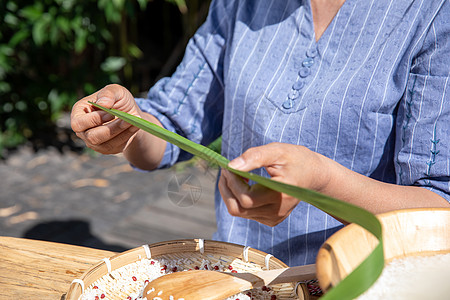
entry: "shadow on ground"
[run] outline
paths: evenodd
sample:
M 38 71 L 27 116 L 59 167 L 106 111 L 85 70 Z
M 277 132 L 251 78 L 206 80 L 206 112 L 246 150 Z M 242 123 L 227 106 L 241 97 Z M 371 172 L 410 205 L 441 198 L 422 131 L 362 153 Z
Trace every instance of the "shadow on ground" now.
M 25 238 L 54 242 L 76 245 L 117 252 L 122 252 L 128 250 L 128 249 L 118 245 L 109 244 L 105 243 L 91 233 L 90 224 L 83 220 L 70 220 L 66 221 L 53 221 L 37 224 L 26 231 L 23 236 Z

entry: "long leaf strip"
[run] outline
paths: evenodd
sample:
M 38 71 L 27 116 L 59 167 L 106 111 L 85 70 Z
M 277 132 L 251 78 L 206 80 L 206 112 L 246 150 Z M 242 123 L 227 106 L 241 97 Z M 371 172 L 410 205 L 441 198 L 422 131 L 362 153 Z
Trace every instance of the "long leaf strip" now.
M 109 113 L 141 129 L 177 146 L 182 149 L 211 163 L 213 163 L 238 175 L 251 180 L 264 186 L 279 192 L 284 193 L 308 203 L 320 209 L 329 214 L 351 223 L 356 223 L 370 232 L 378 239 L 379 243 L 360 265 L 356 268 L 336 286 L 327 292 L 321 299 L 326 300 L 331 299 L 348 300 L 353 299 L 368 289 L 377 279 L 383 270 L 384 264 L 384 259 L 382 233 L 381 225 L 376 216 L 366 210 L 351 204 L 322 194 L 314 191 L 276 181 L 253 173 L 240 171 L 228 167 L 229 160 L 213 150 L 209 148 L 191 141 L 181 136 L 148 121 L 118 110 L 105 108 L 95 103 L 90 104 Z

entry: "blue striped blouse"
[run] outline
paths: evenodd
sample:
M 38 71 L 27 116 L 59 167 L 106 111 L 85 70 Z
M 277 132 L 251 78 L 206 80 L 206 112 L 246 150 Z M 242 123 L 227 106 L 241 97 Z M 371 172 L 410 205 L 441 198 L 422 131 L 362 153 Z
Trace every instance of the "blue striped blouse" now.
M 162 79 L 150 90 L 146 99 L 136 99 L 142 109 L 155 115 L 165 127 L 199 143 L 206 144 L 223 135 L 222 154 L 232 160 L 250 147 L 276 142 L 299 144 L 333 159 L 349 169 L 384 182 L 421 186 L 449 199 L 450 144 L 450 0 L 347 0 L 319 40 L 315 39 L 310 2 L 297 0 L 274 1 L 266 0 L 218 0 L 212 2 L 207 20 L 190 41 L 183 60 L 172 77 Z M 314 263 L 319 246 L 342 225 L 333 218 L 302 201 L 286 220 L 272 228 L 250 220 L 230 216 L 216 191 L 216 212 L 218 228 L 215 239 L 246 245 L 271 253 L 291 265 Z M 188 156 L 172 145 L 168 145 L 160 167 L 169 166 Z M 258 174 L 267 175 L 264 170 L 256 170 Z

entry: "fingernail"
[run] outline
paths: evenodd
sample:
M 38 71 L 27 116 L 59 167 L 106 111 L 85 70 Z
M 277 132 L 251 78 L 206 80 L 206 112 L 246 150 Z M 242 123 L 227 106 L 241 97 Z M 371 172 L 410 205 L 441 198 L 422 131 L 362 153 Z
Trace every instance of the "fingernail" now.
M 227 171 L 229 170 L 223 169 L 222 168 L 222 173 L 221 175 L 227 180 L 230 178 L 231 172 Z
M 239 169 L 243 167 L 245 165 L 245 161 L 240 157 L 239 157 L 235 159 L 230 162 L 228 166 L 235 169 Z
M 102 106 L 107 104 L 108 101 L 109 103 L 109 99 L 105 97 L 102 97 L 96 100 L 96 104 L 102 105 Z

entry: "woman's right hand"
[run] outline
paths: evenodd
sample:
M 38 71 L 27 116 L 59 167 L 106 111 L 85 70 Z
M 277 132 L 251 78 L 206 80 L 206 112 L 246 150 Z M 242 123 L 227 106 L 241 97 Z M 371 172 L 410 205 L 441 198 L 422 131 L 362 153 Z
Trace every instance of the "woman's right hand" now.
M 143 114 L 139 108 L 130 92 L 125 88 L 119 85 L 113 84 L 107 86 L 93 94 L 86 97 L 76 102 L 72 109 L 71 116 L 71 126 L 76 135 L 84 141 L 88 147 L 103 154 L 114 154 L 123 152 L 133 137 L 139 129 L 105 112 L 94 107 L 89 101 L 99 104 L 107 108 L 114 108 L 142 118 Z

